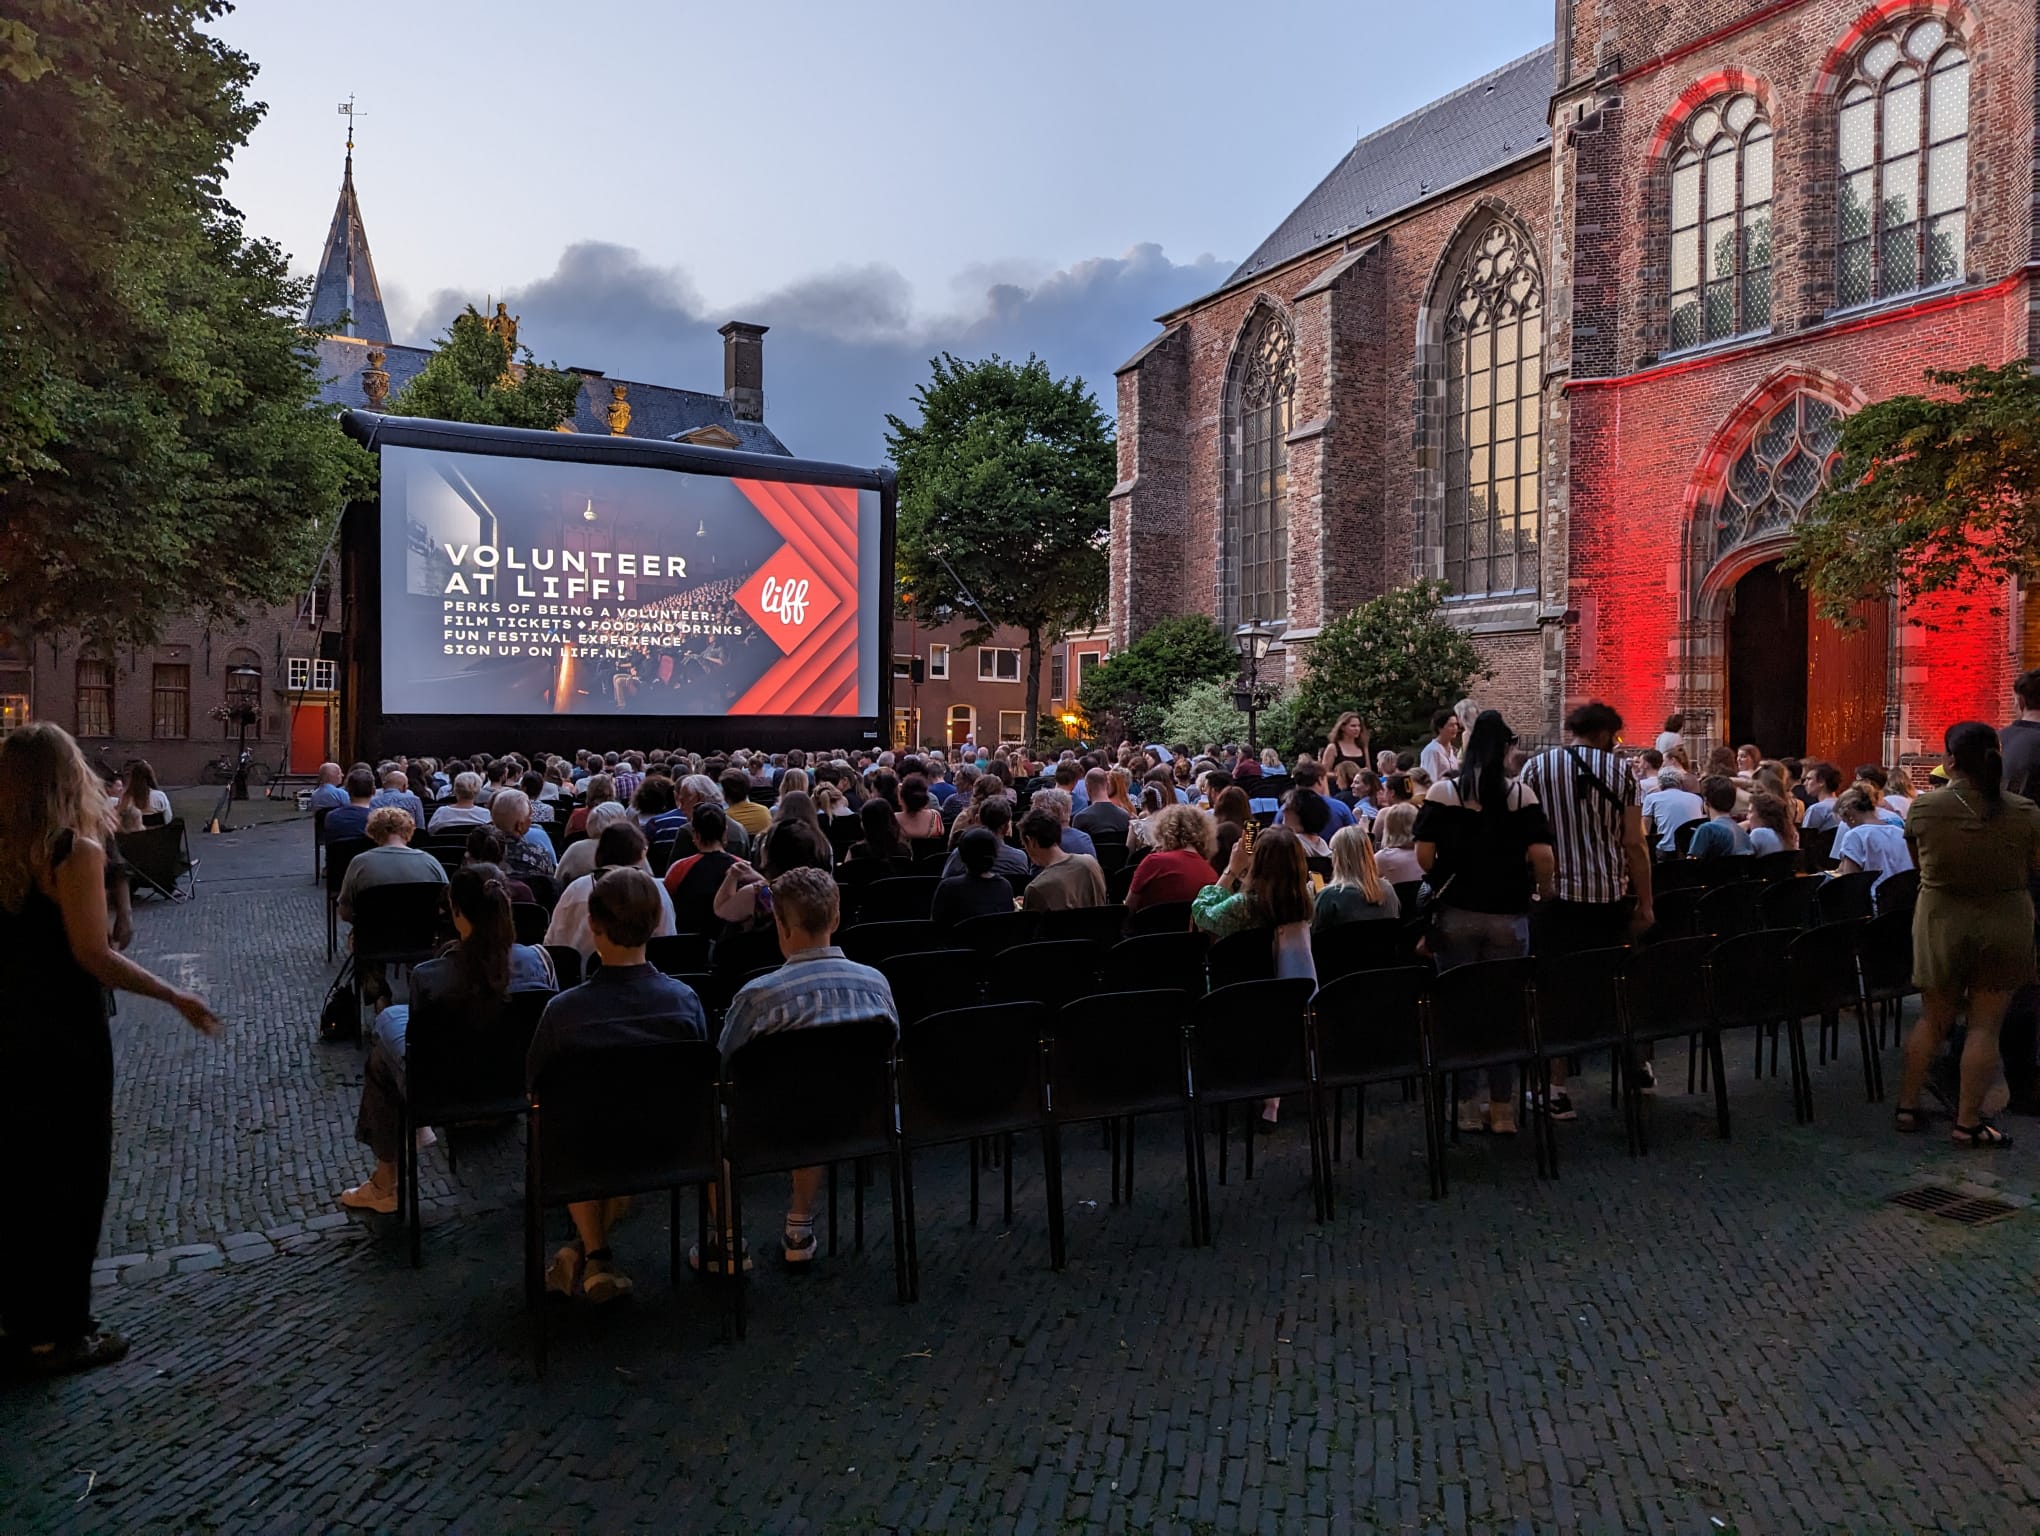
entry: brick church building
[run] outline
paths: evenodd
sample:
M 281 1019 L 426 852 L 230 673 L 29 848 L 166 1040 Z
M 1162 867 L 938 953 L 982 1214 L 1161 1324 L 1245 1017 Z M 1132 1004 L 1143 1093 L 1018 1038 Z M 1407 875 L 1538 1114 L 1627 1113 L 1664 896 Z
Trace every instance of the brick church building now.
M 1953 720 L 2005 716 L 2016 671 L 2040 662 L 2040 609 L 2012 590 L 1958 617 L 1955 597 L 1874 605 L 1860 631 L 1831 628 L 1778 566 L 1794 525 L 1831 474 L 1840 420 L 1872 399 L 1922 390 L 1926 368 L 2002 363 L 2040 354 L 2035 0 L 1558 0 L 1555 42 L 1362 139 L 1217 291 L 1160 319 L 1164 329 L 1118 374 L 1120 476 L 1113 498 L 1110 639 L 1120 645 L 1172 612 L 1287 622 L 1278 664 L 1292 670 L 1322 623 L 1385 589 L 1427 575 L 1450 583 L 1450 616 L 1474 637 L 1494 676 L 1475 690 L 1529 738 L 1555 736 L 1565 708 L 1592 695 L 1616 705 L 1642 741 L 1676 708 L 1699 743 L 1756 740 L 1772 753 L 1811 752 L 1847 765 L 1934 755 Z

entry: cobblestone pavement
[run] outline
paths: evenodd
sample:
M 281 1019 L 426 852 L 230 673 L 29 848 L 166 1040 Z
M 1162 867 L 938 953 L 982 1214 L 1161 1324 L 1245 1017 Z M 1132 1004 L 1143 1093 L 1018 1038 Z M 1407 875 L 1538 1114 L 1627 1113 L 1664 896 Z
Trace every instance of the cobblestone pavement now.
M 1014 1230 L 968 1225 L 959 1152 L 917 1163 L 924 1282 L 918 1305 L 894 1305 L 883 1189 L 873 1192 L 869 1245 L 790 1279 L 761 1261 L 749 1341 L 731 1342 L 712 1289 L 664 1285 L 664 1212 L 641 1208 L 618 1241 L 639 1293 L 608 1311 L 555 1317 L 550 1375 L 535 1379 L 518 1273 L 517 1137 L 463 1136 L 458 1180 L 435 1148 L 424 1160 L 434 1205 L 422 1271 L 409 1270 L 393 1230 L 338 1214 L 330 1195 L 366 1169 L 350 1131 L 359 1055 L 312 1040 L 325 966 L 322 906 L 297 825 L 205 840 L 198 901 L 139 915 L 141 958 L 182 969 L 233 1023 L 222 1041 L 191 1038 L 167 1011 L 126 999 L 119 1021 L 119 1182 L 108 1218 L 102 1313 L 137 1341 L 126 1363 L 86 1378 L 0 1390 L 0 1530 L 613 1529 L 772 1531 L 2029 1531 L 2040 1529 L 2040 1395 L 2032 1381 L 2040 1212 L 1968 1230 L 1888 1207 L 1884 1197 L 1920 1176 L 1993 1179 L 2015 1197 L 2040 1187 L 2040 1135 L 1984 1158 L 1891 1135 L 1885 1109 L 1863 1105 L 1853 1051 L 1817 1073 L 1818 1125 L 1794 1128 L 1785 1092 L 1730 1046 L 1736 1138 L 1725 1145 L 1668 1069 L 1650 1158 L 1628 1158 L 1599 1073 L 1588 1074 L 1556 1184 L 1536 1181 L 1527 1144 L 1467 1140 L 1454 1149 L 1450 1199 L 1426 1200 L 1415 1117 L 1390 1094 L 1370 1111 L 1366 1159 L 1342 1163 L 1338 1220 L 1312 1223 L 1300 1126 L 1265 1142 L 1255 1180 L 1215 1188 L 1216 1246 L 1185 1248 L 1179 1136 L 1161 1122 L 1143 1132 L 1135 1203 L 1114 1210 L 1096 1136 L 1069 1134 L 1070 1267 L 1048 1271 L 1038 1161 L 1022 1153 Z M 761 1186 L 750 1203 L 761 1251 L 778 1191 Z

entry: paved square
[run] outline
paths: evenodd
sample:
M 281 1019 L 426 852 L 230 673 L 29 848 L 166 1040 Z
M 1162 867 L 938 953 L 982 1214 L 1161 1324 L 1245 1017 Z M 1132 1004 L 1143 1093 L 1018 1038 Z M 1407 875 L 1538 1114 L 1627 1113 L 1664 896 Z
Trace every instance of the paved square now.
M 204 989 L 231 1026 L 218 1042 L 194 1038 L 165 1009 L 125 998 L 117 1024 L 119 1143 L 100 1310 L 137 1344 L 127 1362 L 92 1376 L 0 1392 L 0 1530 L 613 1529 L 772 1531 L 2028 1531 L 2040 1529 L 2040 1392 L 2033 1383 L 2040 1214 L 1969 1231 L 1885 1206 L 1883 1197 L 1918 1176 L 1996 1175 L 2017 1196 L 2040 1187 L 2040 1135 L 1982 1158 L 1889 1132 L 1887 1108 L 1863 1105 L 1854 1049 L 1816 1073 L 1817 1124 L 1798 1130 L 1779 1082 L 1750 1080 L 1747 1040 L 1728 1045 L 1737 1135 L 1723 1145 L 1668 1046 L 1650 1158 L 1628 1158 L 1598 1070 L 1584 1083 L 1555 1185 L 1536 1181 L 1527 1144 L 1460 1143 L 1448 1201 L 1426 1200 L 1414 1113 L 1387 1093 L 1370 1110 L 1366 1159 L 1342 1163 L 1339 1219 L 1312 1223 L 1300 1124 L 1264 1143 L 1255 1180 L 1214 1187 L 1216 1247 L 1185 1248 L 1179 1134 L 1158 1123 L 1141 1136 L 1135 1204 L 1110 1208 L 1106 1157 L 1093 1132 L 1067 1135 L 1071 1265 L 1048 1271 L 1038 1156 L 1022 1145 L 1015 1229 L 968 1225 L 960 1151 L 917 1163 L 924 1283 L 917 1306 L 894 1305 L 883 1184 L 871 1193 L 868 1251 L 843 1254 L 794 1279 L 761 1262 L 748 1343 L 729 1342 L 711 1289 L 664 1285 L 664 1210 L 641 1206 L 618 1242 L 639 1293 L 606 1313 L 556 1317 L 549 1377 L 534 1379 L 518 1269 L 520 1138 L 464 1133 L 456 1179 L 439 1147 L 424 1159 L 431 1216 L 423 1270 L 409 1270 L 394 1229 L 340 1213 L 331 1196 L 369 1167 L 350 1135 L 361 1057 L 313 1038 L 325 979 L 323 907 L 299 823 L 202 840 L 199 899 L 139 913 L 138 956 Z M 751 1194 L 753 1238 L 763 1252 L 780 1195 L 776 1180 Z M 21 1233 L 6 1261 L 33 1262 Z

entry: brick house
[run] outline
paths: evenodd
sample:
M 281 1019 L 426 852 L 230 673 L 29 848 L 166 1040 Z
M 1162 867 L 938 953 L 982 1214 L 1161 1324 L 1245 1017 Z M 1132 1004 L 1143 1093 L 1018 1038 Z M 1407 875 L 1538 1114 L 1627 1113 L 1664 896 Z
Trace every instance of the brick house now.
M 1024 741 L 1027 733 L 1025 633 L 1015 629 L 999 629 L 981 646 L 964 645 L 963 638 L 971 626 L 962 619 L 937 625 L 899 617 L 893 621 L 893 746 L 957 747 L 967 740 L 980 745 Z M 1110 651 L 1106 634 L 1101 630 L 1067 637 L 1043 648 L 1042 713 L 1059 717 L 1072 710 L 1083 682 Z
M 317 572 L 307 570 L 305 594 L 297 603 L 255 614 L 233 630 L 209 631 L 194 620 L 171 623 L 156 646 L 108 655 L 82 646 L 72 637 L 42 639 L 0 631 L 0 733 L 28 719 L 50 719 L 75 733 L 87 755 L 116 768 L 134 756 L 147 758 L 167 785 L 197 783 L 234 750 L 239 728 L 212 718 L 209 711 L 245 695 L 259 706 L 247 740 L 264 766 L 303 774 L 339 752 L 340 616 L 338 561 L 329 557 Z M 379 410 L 424 367 L 433 349 L 393 344 L 355 189 L 350 142 L 334 217 L 323 247 L 305 322 L 314 333 L 327 402 Z M 723 327 L 725 386 L 720 394 L 607 378 L 599 369 L 575 368 L 584 380 L 571 430 L 669 439 L 780 455 L 789 452 L 763 420 L 762 326 L 734 321 Z M 498 304 L 495 323 L 515 327 Z
M 1571 702 L 1605 697 L 1644 739 L 1676 708 L 1700 743 L 1755 739 L 1775 753 L 1810 751 L 1849 765 L 1933 754 L 1952 720 L 2003 716 L 2016 670 L 2040 660 L 2018 592 L 1959 616 L 1953 599 L 1875 605 L 1858 632 L 1823 624 L 1777 565 L 1794 523 L 1829 476 L 1840 419 L 1872 399 L 1922 389 L 1925 368 L 2000 363 L 2040 353 L 2035 210 L 2036 42 L 2034 0 L 1560 1 L 1557 41 L 1362 139 L 1218 291 L 1177 311 L 1119 374 L 1120 474 L 1113 501 L 1111 638 L 1120 644 L 1171 612 L 1287 622 L 1277 665 L 1291 670 L 1323 621 L 1418 574 L 1448 581 L 1451 610 L 1495 672 L 1477 691 L 1529 736 L 1552 736 Z

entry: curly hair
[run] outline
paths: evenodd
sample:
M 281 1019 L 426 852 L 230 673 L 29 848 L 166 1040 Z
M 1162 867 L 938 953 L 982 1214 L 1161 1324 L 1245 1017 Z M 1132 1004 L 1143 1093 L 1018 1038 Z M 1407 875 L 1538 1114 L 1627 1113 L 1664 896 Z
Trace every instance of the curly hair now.
M 1215 853 L 1215 827 L 1211 817 L 1194 807 L 1180 804 L 1165 806 L 1149 823 L 1149 838 L 1158 852 L 1192 848 L 1208 861 Z

